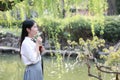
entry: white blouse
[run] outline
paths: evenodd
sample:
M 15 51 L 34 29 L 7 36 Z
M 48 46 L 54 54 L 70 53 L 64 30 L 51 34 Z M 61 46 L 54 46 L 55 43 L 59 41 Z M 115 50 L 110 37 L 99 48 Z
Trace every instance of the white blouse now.
M 21 48 L 21 57 L 24 64 L 27 65 L 34 64 L 41 60 L 41 58 L 40 53 L 38 56 L 36 49 L 35 51 L 36 47 L 36 43 L 34 43 L 30 37 L 25 37 L 25 38 L 22 43 Z

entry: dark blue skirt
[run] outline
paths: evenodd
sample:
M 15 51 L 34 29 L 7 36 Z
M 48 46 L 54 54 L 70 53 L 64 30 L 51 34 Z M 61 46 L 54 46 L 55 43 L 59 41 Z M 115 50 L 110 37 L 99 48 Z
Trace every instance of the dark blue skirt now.
M 24 74 L 24 80 L 43 80 L 42 68 L 40 60 L 38 63 L 26 66 L 26 68 Z

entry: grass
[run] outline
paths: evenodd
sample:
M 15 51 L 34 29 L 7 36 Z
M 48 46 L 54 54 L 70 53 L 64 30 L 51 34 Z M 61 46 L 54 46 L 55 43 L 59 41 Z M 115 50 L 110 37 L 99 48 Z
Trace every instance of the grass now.
M 18 58 L 15 57 L 17 56 L 8 55 L 10 56 L 6 55 L 8 56 L 4 55 L 6 56 L 3 55 L 1 56 L 0 57 L 0 80 L 22 80 L 22 76 L 24 76 L 20 73 L 23 73 L 24 67 L 21 63 Z
M 63 63 L 62 64 L 57 62 L 55 58 L 45 57 L 44 60 L 44 80 L 98 80 L 94 78 L 90 78 L 87 74 L 87 67 L 85 65 L 79 64 L 75 65 L 74 67 L 72 66 L 75 61 L 75 60 L 66 61 Z M 23 80 L 23 75 L 25 67 L 20 60 L 19 56 L 17 55 L 0 55 L 0 80 Z M 103 80 L 111 80 L 111 79 L 113 76 L 105 74 L 102 74 L 102 76 Z M 96 72 L 98 71 L 93 67 L 91 71 L 93 72 L 91 73 L 97 74 Z
M 14 27 L 8 28 L 4 28 L 0 27 L 0 33 L 5 34 L 8 32 L 11 33 L 16 36 L 20 36 L 21 34 L 21 28 L 19 28 L 16 26 Z

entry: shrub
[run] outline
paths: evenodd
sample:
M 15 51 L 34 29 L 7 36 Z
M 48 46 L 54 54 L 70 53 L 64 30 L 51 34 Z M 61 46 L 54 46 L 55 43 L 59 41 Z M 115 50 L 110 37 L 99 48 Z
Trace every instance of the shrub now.
M 67 41 L 69 39 L 73 40 L 78 41 L 80 37 L 81 37 L 86 40 L 88 38 L 92 38 L 92 34 L 90 24 L 91 26 L 90 19 L 91 18 L 87 17 L 78 15 L 72 17 L 68 17 L 63 19 L 58 18 L 56 19 L 49 17 L 37 18 L 35 19 L 39 25 L 40 25 L 46 36 L 44 37 L 48 37 L 51 38 L 55 36 L 57 36 L 61 42 L 61 40 L 63 41 Z M 99 23 L 98 22 L 95 26 L 95 32 L 98 37 L 101 37 L 110 42 L 117 42 L 120 38 L 120 17 L 116 16 L 107 16 L 105 17 L 104 34 L 102 35 L 100 35 L 101 27 Z M 0 21 L 0 25 L 5 26 L 3 27 L 7 26 L 10 27 L 10 26 L 12 27 L 17 25 L 17 27 L 20 27 L 22 21 L 11 21 L 13 22 L 9 25 L 8 26 L 8 22 L 2 21 Z

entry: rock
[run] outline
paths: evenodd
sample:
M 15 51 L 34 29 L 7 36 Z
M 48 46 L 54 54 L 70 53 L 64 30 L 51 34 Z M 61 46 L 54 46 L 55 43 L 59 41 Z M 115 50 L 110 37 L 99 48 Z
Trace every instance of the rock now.
M 0 33 L 0 46 L 3 46 L 14 47 L 18 48 L 19 47 L 18 42 L 19 44 L 19 37 L 14 36 L 12 33 L 6 32 L 8 33 L 4 34 Z
M 0 53 L 3 54 L 3 53 L 10 54 L 14 54 L 19 53 L 20 49 L 19 51 L 19 48 L 6 47 L 4 47 L 0 46 Z
M 114 51 L 116 51 L 120 49 L 120 39 L 119 42 L 115 45 L 114 46 Z
M 13 34 L 8 32 L 6 33 L 6 37 L 13 37 Z

